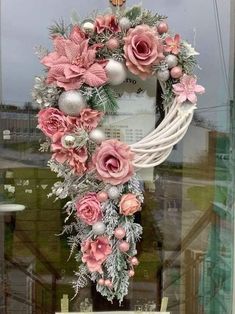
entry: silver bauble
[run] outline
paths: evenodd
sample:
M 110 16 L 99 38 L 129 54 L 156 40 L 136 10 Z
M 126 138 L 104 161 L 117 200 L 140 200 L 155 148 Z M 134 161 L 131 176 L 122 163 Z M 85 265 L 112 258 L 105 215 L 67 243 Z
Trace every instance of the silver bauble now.
M 86 107 L 86 103 L 81 93 L 77 91 L 73 90 L 69 91 L 66 91 L 61 94 L 58 101 L 59 109 L 66 114 L 70 116 L 78 116 L 81 111 L 82 110 Z
M 122 17 L 119 21 L 119 25 L 123 31 L 124 31 L 128 30 L 131 26 L 131 24 L 130 20 L 126 17 Z
M 169 70 L 167 70 L 161 71 L 160 69 L 157 73 L 157 77 L 160 81 L 164 82 L 168 80 L 170 76 Z
M 173 68 L 174 67 L 178 64 L 178 58 L 174 55 L 170 54 L 166 56 L 165 60 L 167 64 L 169 69 Z
M 64 148 L 72 148 L 76 147 L 76 143 L 77 139 L 75 135 L 71 134 L 67 134 L 63 136 L 61 140 L 61 143 Z
M 103 132 L 104 131 L 98 128 L 95 128 L 97 129 L 93 129 L 89 134 L 89 137 L 91 141 L 95 142 L 97 144 L 101 144 L 105 139 L 105 133 Z
M 106 69 L 107 74 L 109 81 L 109 83 L 112 85 L 118 85 L 125 81 L 127 75 L 126 73 L 126 69 L 123 63 L 110 59 L 107 64 L 105 69 Z
M 107 190 L 108 196 L 109 198 L 115 200 L 113 199 L 117 199 L 120 195 L 120 192 L 118 188 L 114 186 L 113 186 L 111 187 L 110 187 L 108 191 Z
M 95 235 L 103 235 L 106 229 L 106 227 L 104 223 L 100 221 L 98 222 L 97 222 L 92 226 L 92 230 Z
M 92 33 L 94 31 L 95 27 L 94 23 L 91 21 L 86 21 L 82 24 L 82 28 L 85 32 L 90 33 Z

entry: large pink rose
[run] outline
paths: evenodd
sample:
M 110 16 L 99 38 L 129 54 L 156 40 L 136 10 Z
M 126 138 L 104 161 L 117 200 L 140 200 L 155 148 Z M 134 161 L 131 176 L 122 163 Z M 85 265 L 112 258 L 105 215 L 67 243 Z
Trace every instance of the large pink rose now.
M 87 170 L 86 163 L 88 156 L 86 147 L 79 148 L 79 149 L 75 148 L 71 148 L 69 149 L 65 148 L 62 146 L 60 141 L 57 142 L 52 144 L 51 147 L 53 153 L 52 158 L 59 162 L 63 164 L 66 163 L 73 169 L 74 173 L 81 174 L 82 174 Z
M 122 214 L 126 216 L 128 216 L 132 215 L 138 211 L 140 211 L 141 203 L 137 198 L 136 195 L 132 194 L 133 193 L 129 193 L 123 195 L 119 204 L 120 212 L 120 214 Z
M 39 111 L 38 116 L 38 126 L 45 135 L 51 138 L 57 134 L 58 133 L 64 133 L 67 127 L 67 121 L 65 116 L 62 112 L 55 108 L 47 108 Z
M 118 32 L 120 32 L 120 28 L 118 24 L 118 22 L 115 16 L 116 15 L 105 15 L 103 16 L 98 16 L 95 21 L 95 30 L 97 33 L 101 33 L 107 30 L 113 33 Z
M 129 146 L 117 140 L 108 140 L 103 142 L 99 148 L 98 148 L 93 156 L 93 162 L 95 166 L 97 171 L 98 177 L 106 183 L 111 183 L 109 184 L 115 185 L 122 184 L 126 182 L 130 179 L 134 172 L 132 162 L 134 155 L 130 150 Z
M 45 56 L 41 61 L 48 69 L 47 84 L 54 84 L 67 90 L 79 89 L 83 83 L 93 87 L 97 87 L 105 84 L 107 80 L 107 76 L 104 68 L 106 64 L 105 62 L 101 62 L 96 59 L 96 55 L 97 49 L 101 47 L 99 43 L 91 46 L 89 44 L 89 39 L 86 39 L 84 34 L 78 26 L 74 26 L 68 39 L 61 36 L 53 37 L 54 51 Z
M 80 113 L 80 121 L 81 125 L 85 130 L 90 131 L 97 127 L 103 115 L 103 113 L 96 110 L 93 110 L 89 108 L 84 108 Z
M 87 193 L 83 198 L 79 199 L 76 203 L 77 214 L 80 219 L 84 222 L 89 225 L 92 225 L 101 219 L 102 215 L 100 203 L 97 198 L 96 193 Z
M 99 236 L 94 241 L 90 239 L 86 240 L 81 246 L 81 250 L 83 254 L 82 259 L 83 262 L 86 263 L 88 268 L 90 272 L 98 272 L 102 273 L 102 266 L 101 268 L 102 263 L 106 260 L 109 254 L 111 254 L 112 250 L 111 246 L 110 246 L 108 238 L 104 236 Z
M 163 51 L 163 47 L 160 43 L 155 30 L 147 25 L 141 25 L 129 30 L 126 37 L 124 39 L 125 43 L 124 47 L 124 51 L 126 60 L 126 65 L 129 70 L 134 74 L 139 76 L 143 79 L 145 79 L 153 74 L 153 65 L 158 64 L 160 60 L 164 59 Z

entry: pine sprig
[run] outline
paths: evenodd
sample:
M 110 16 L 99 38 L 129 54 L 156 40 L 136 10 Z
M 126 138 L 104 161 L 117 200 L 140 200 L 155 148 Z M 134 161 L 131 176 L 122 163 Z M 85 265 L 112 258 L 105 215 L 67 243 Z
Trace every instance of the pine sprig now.
M 98 88 L 93 89 L 92 97 L 90 98 L 89 103 L 92 108 L 105 113 L 111 114 L 115 114 L 117 112 L 118 108 L 117 100 L 117 96 L 113 90 L 109 85 L 105 85 Z
M 55 23 L 48 28 L 49 29 L 49 33 L 51 37 L 55 36 L 56 35 L 68 36 L 67 35 L 69 28 L 69 26 L 67 26 L 62 18 L 60 20 L 53 22 Z

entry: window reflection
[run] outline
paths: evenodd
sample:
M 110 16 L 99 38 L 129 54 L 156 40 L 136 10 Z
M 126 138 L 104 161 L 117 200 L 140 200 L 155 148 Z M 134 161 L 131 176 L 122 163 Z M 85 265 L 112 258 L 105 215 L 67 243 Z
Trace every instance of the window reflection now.
M 167 162 L 155 169 L 148 169 L 142 173 L 145 186 L 145 206 L 139 218 L 144 228 L 143 240 L 138 247 L 140 264 L 136 271 L 136 275 L 131 284 L 130 291 L 121 308 L 116 301 L 113 306 L 100 297 L 92 286 L 82 290 L 74 301 L 70 302 L 70 311 L 132 310 L 137 312 L 159 310 L 162 298 L 168 296 L 168 307 L 172 314 L 231 313 L 233 249 L 231 240 L 233 236 L 233 196 L 234 192 L 233 175 L 234 168 L 231 164 L 232 145 L 230 127 L 234 122 L 229 115 L 228 92 L 224 82 L 216 40 L 214 20 L 208 20 L 208 30 L 200 25 L 203 18 L 209 19 L 207 11 L 201 12 L 200 5 L 188 12 L 186 0 L 176 7 L 159 0 L 159 11 L 165 12 L 169 9 L 173 26 L 178 24 L 176 17 L 186 10 L 188 15 L 194 21 L 199 33 L 198 38 L 200 49 L 205 55 L 200 57 L 203 70 L 200 74 L 207 87 L 207 97 L 200 107 L 192 125 L 184 140 L 175 147 Z M 27 207 L 23 212 L 7 213 L 0 212 L 0 313 L 53 313 L 60 310 L 63 296 L 73 297 L 73 291 L 70 284 L 76 264 L 72 259 L 66 263 L 69 253 L 65 237 L 57 237 L 63 222 L 63 203 L 47 197 L 53 184 L 58 178 L 45 167 L 50 155 L 38 152 L 42 136 L 37 127 L 36 111 L 30 101 L 29 95 L 37 60 L 33 59 L 32 48 L 35 43 L 21 25 L 20 42 L 13 35 L 11 19 L 19 20 L 25 13 L 17 7 L 16 1 L 12 1 L 14 8 L 5 0 L 3 4 L 2 41 L 2 73 L 3 91 L 0 108 L 0 203 L 23 204 Z M 39 30 L 32 28 L 33 38 L 37 35 L 36 42 L 43 41 L 43 33 L 47 24 L 57 16 L 61 16 L 70 11 L 68 4 L 57 4 L 48 9 L 48 16 L 42 19 L 38 25 Z M 225 36 L 224 51 L 228 60 L 230 48 L 226 40 L 229 33 L 229 1 L 225 1 L 221 12 L 222 24 Z M 33 67 L 19 67 L 24 48 L 22 43 L 27 40 L 30 46 L 26 49 Z M 126 137 L 130 142 L 143 136 L 140 126 L 134 130 L 127 130 Z M 7 45 L 21 48 L 18 59 L 14 65 Z M 107 128 L 106 133 L 118 137 L 123 136 L 119 128 Z M 82 13 L 89 12 L 91 7 L 97 7 L 97 2 L 81 5 Z M 36 13 L 27 1 L 26 9 L 36 20 Z M 187 32 L 191 26 L 186 22 L 183 31 Z M 145 1 L 149 8 L 153 6 L 152 1 Z M 104 1 L 100 1 L 103 8 L 108 4 Z M 31 1 L 35 9 L 36 1 Z M 227 61 L 226 66 L 228 71 L 230 66 Z M 76 8 L 78 2 L 72 1 Z M 18 90 L 24 91 L 20 95 Z

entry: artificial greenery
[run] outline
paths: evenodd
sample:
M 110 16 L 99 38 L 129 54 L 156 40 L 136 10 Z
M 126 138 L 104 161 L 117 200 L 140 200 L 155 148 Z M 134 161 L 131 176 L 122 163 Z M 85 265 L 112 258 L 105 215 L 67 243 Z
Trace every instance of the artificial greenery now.
M 113 89 L 108 85 L 105 85 L 98 88 L 94 88 L 92 91 L 92 94 L 87 100 L 91 108 L 95 109 L 99 111 L 104 111 L 102 112 L 110 114 L 114 114 L 116 113 L 118 109 L 117 96 Z

